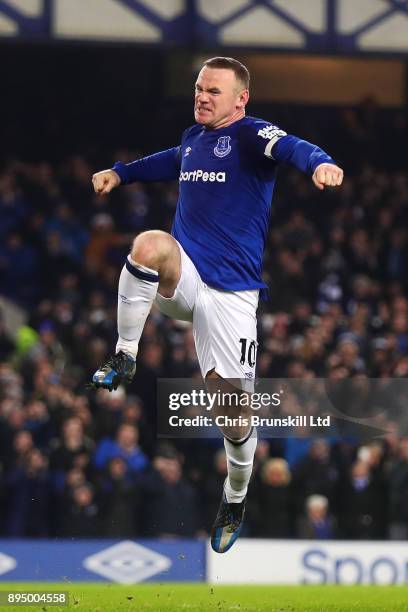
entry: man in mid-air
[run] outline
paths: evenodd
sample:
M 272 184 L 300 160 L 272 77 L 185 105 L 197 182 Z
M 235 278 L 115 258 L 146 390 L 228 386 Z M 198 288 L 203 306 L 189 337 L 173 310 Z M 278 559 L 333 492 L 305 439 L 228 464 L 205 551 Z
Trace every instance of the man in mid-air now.
M 311 177 L 316 188 L 341 186 L 344 173 L 326 153 L 316 146 L 287 133 L 269 122 L 244 115 L 249 96 L 249 72 L 243 64 L 232 58 L 216 57 L 205 62 L 196 80 L 194 112 L 196 124 L 183 132 L 180 145 L 127 164 L 117 162 L 112 169 L 96 173 L 93 177 L 95 193 L 106 194 L 119 185 L 140 181 L 179 181 L 179 198 L 171 235 L 157 230 L 143 232 L 136 237 L 120 276 L 118 295 L 118 341 L 115 354 L 93 375 L 93 385 L 111 390 L 133 379 L 139 342 L 145 322 L 154 302 L 164 314 L 176 319 L 192 321 L 197 354 L 202 376 L 209 382 L 214 379 L 241 379 L 243 390 L 254 379 L 257 341 L 256 318 L 258 299 L 267 289 L 261 278 L 263 256 L 267 235 L 277 164 L 285 161 Z M 229 550 L 241 531 L 246 497 L 257 441 L 253 428 L 234 429 L 225 426 L 222 430 L 229 469 L 218 514 L 211 532 L 211 542 L 214 550 L 221 553 Z

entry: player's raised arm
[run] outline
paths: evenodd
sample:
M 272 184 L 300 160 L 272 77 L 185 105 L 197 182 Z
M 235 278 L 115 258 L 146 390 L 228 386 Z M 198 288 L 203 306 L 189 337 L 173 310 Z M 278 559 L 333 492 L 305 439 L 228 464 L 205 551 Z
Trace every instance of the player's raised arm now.
M 180 168 L 180 147 L 178 146 L 137 160 L 130 163 L 116 162 L 112 169 L 99 172 L 93 175 L 93 184 L 96 193 L 106 194 L 116 187 L 121 184 L 129 184 L 137 182 L 169 181 L 178 179 Z
M 343 171 L 326 152 L 317 146 L 293 135 L 289 135 L 278 127 L 263 121 L 257 121 L 256 141 L 253 141 L 254 135 L 252 133 L 252 143 L 260 153 L 273 160 L 280 163 L 287 163 L 297 168 L 306 174 L 310 175 L 316 187 L 321 190 L 328 186 L 333 187 L 341 185 L 343 178 Z
M 309 142 L 292 135 L 285 135 L 277 140 L 271 150 L 271 155 L 276 161 L 289 163 L 303 172 L 312 176 L 313 182 L 317 188 L 321 190 L 328 186 L 333 187 L 341 185 L 343 178 L 343 171 L 326 152 L 319 147 Z

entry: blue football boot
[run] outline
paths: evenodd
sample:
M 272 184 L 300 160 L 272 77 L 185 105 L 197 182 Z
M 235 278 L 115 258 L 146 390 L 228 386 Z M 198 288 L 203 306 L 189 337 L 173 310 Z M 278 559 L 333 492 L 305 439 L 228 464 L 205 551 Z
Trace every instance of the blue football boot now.
M 246 497 L 241 503 L 228 503 L 223 491 L 222 499 L 219 508 L 217 516 L 211 531 L 211 545 L 214 551 L 218 553 L 223 553 L 228 551 L 237 539 L 242 529 L 246 502 Z
M 97 370 L 93 376 L 91 386 L 95 388 L 104 388 L 110 390 L 108 391 L 116 390 L 121 383 L 128 383 L 132 380 L 136 370 L 136 363 L 134 359 L 126 353 L 119 351 L 118 353 L 108 359 L 106 363 Z

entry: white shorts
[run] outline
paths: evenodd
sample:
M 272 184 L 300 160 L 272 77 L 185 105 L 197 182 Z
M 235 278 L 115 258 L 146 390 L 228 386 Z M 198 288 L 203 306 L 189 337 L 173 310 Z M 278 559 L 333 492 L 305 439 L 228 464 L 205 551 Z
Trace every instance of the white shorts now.
M 257 342 L 257 327 L 256 312 L 258 304 L 259 290 L 231 291 L 224 291 L 209 287 L 202 280 L 192 261 L 179 244 L 181 256 L 181 277 L 174 294 L 170 299 L 157 294 L 155 302 L 160 311 L 164 314 L 175 319 L 192 322 L 197 356 L 203 378 L 213 369 L 223 378 L 245 379 L 252 381 L 255 377 Z

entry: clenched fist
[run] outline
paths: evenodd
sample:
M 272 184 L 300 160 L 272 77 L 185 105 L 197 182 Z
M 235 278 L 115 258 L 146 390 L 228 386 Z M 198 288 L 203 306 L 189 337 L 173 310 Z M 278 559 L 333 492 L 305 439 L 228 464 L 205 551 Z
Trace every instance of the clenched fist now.
M 326 163 L 321 163 L 315 170 L 312 179 L 316 187 L 323 191 L 325 186 L 340 186 L 342 183 L 344 174 L 342 169 L 334 164 Z
M 108 194 L 116 187 L 122 182 L 118 174 L 113 170 L 109 169 L 93 174 L 92 181 L 95 193 L 102 194 Z

